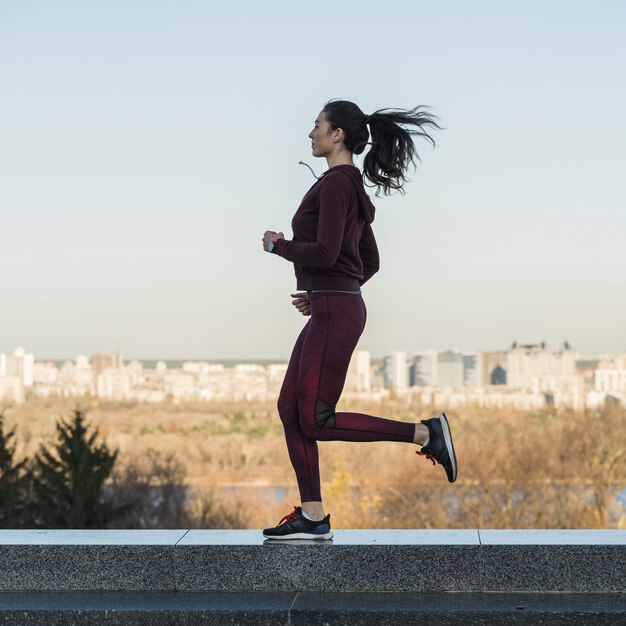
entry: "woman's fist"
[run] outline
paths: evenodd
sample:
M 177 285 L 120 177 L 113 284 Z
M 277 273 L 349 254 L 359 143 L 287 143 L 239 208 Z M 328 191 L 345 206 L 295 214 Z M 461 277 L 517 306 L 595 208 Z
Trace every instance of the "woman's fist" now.
M 302 315 L 309 316 L 311 313 L 311 308 L 307 292 L 299 292 L 291 295 L 291 297 L 295 299 L 291 302 L 295 307 Z
M 267 230 L 269 231 L 265 231 L 264 235 L 262 239 L 263 245 L 263 249 L 266 251 L 270 251 L 270 242 L 273 243 L 279 239 L 284 239 L 284 234 L 281 232 L 276 232 Z

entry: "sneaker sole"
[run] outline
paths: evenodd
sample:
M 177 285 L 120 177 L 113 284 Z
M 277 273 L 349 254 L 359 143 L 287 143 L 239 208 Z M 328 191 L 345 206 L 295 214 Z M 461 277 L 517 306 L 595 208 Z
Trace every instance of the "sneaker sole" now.
M 455 452 L 452 440 L 450 428 L 445 413 L 442 412 L 438 417 L 443 433 L 446 446 L 450 459 L 452 467 L 452 479 L 448 482 L 455 482 L 457 475 L 457 465 Z
M 333 536 L 332 531 L 324 534 L 300 533 L 296 533 L 284 536 L 270 535 L 263 534 L 264 537 L 268 539 L 284 540 L 297 539 L 303 539 L 324 540 L 331 539 Z

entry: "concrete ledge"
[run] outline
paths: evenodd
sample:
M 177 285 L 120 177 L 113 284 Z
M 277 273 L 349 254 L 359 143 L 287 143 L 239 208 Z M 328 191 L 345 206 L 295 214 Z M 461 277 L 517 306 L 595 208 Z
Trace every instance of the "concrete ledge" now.
M 479 593 L 313 593 L 309 592 L 191 593 L 187 592 L 135 593 L 120 592 L 0 593 L 0 624 L 50 626 L 70 625 L 75 626 L 117 625 L 121 626 L 218 625 L 326 626 L 338 624 L 345 626 L 384 626 L 436 624 L 440 626 L 503 625 L 522 625 L 571 626 L 577 624 L 588 626 L 626 624 L 626 599 L 623 594 Z
M 41 591 L 148 592 L 188 591 L 201 592 L 317 592 L 321 591 L 380 592 L 495 592 L 618 592 L 626 590 L 626 531 L 542 530 L 337 530 L 333 542 L 286 542 L 264 541 L 260 531 L 184 530 L 129 530 L 0 530 L 0 591 L 11 592 Z

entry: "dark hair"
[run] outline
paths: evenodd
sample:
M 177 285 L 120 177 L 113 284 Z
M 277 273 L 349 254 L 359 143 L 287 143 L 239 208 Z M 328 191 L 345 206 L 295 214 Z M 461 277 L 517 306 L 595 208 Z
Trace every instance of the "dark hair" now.
M 404 193 L 403 187 L 407 179 L 405 174 L 411 164 L 415 166 L 415 160 L 421 160 L 414 145 L 412 134 L 422 137 L 435 145 L 434 139 L 423 129 L 427 126 L 442 129 L 436 122 L 437 117 L 422 110 L 425 106 L 418 106 L 410 110 L 398 109 L 380 109 L 368 116 L 353 102 L 342 100 L 329 100 L 323 109 L 332 130 L 340 128 L 344 131 L 346 148 L 355 154 L 361 154 L 367 145 L 370 135 L 367 127 L 368 123 L 371 131 L 371 147 L 363 161 L 363 176 L 371 182 L 368 186 L 377 187 L 376 196 L 382 190 L 385 195 L 389 195 L 393 190 Z M 417 128 L 404 128 L 411 125 Z

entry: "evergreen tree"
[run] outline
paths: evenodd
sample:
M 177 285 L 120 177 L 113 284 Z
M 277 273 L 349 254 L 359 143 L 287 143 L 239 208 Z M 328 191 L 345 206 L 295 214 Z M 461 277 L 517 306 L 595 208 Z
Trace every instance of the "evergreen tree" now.
M 14 458 L 16 446 L 10 442 L 14 437 L 15 429 L 4 433 L 4 413 L 0 411 L 0 528 L 19 528 L 28 525 L 26 513 L 28 506 L 28 483 L 27 458 L 14 465 Z
M 57 423 L 58 442 L 54 449 L 54 455 L 42 445 L 35 459 L 33 487 L 39 514 L 37 525 L 48 528 L 105 528 L 108 524 L 126 513 L 133 507 L 132 503 L 117 507 L 112 500 L 103 501 L 103 486 L 112 471 L 119 450 L 110 452 L 105 444 L 95 445 L 98 429 L 88 436 L 84 412 L 77 408 L 71 421 L 61 421 Z

